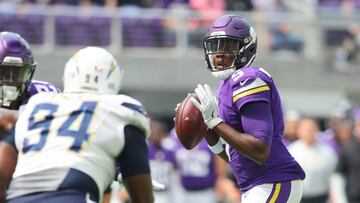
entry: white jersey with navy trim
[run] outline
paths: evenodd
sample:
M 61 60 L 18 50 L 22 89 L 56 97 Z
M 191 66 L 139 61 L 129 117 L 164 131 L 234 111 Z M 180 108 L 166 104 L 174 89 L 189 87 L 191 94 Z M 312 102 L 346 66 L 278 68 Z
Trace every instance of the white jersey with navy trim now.
M 101 95 L 79 94 L 59 94 L 53 95 L 39 94 L 32 97 L 29 101 L 26 108 L 16 124 L 15 133 L 15 144 L 19 154 L 16 169 L 8 190 L 7 199 L 37 192 L 52 191 L 57 190 L 70 169 L 75 169 L 89 175 L 95 182 L 98 189 L 100 202 L 105 189 L 111 184 L 115 174 L 115 160 L 124 148 L 124 126 L 133 125 L 143 130 L 145 135 L 149 135 L 149 120 L 141 104 L 133 98 L 123 95 Z

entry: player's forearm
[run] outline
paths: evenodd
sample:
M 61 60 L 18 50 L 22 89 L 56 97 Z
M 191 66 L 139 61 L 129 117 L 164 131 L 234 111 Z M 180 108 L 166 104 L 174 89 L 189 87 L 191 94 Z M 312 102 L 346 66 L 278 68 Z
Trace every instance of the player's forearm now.
M 218 154 L 217 155 L 223 160 L 228 163 L 229 163 L 229 159 L 225 151 L 224 149 L 224 151 Z
M 204 136 L 209 146 L 211 146 L 215 145 L 218 141 L 220 137 L 218 137 L 220 136 L 216 134 L 213 130 L 210 129 L 206 131 L 205 136 Z
M 12 128 L 15 123 L 17 119 L 17 112 L 15 111 L 10 110 L 2 108 L 0 108 L 0 135 L 4 135 Z
M 269 153 L 269 147 L 264 143 L 253 136 L 243 133 L 241 133 L 237 131 L 230 126 L 224 123 L 221 123 L 212 129 L 230 145 L 234 148 L 241 154 L 252 160 L 260 165 L 265 163 L 268 157 Z
M 5 203 L 6 195 L 6 186 L 3 181 L 4 180 L 0 180 L 0 203 Z
M 154 202 L 154 198 L 152 190 L 151 177 L 149 174 L 141 174 L 137 175 L 131 176 L 127 178 L 124 178 L 124 184 L 130 197 L 132 203 L 152 203 Z
M 213 146 L 218 142 L 220 138 L 219 135 L 217 135 L 215 131 L 211 130 L 208 130 L 206 134 L 205 133 L 205 138 L 209 146 Z M 225 151 L 225 148 L 221 153 L 217 154 L 218 156 L 226 162 L 229 163 L 229 159 Z
M 9 176 L 7 175 L 6 170 L 5 172 L 1 166 L 0 168 L 0 203 L 5 203 L 7 187 L 10 182 Z M 2 164 L 3 162 L 0 161 Z
M 0 203 L 5 202 L 7 186 L 8 186 L 12 179 L 12 176 L 15 170 L 16 165 L 17 161 L 17 157 L 18 153 L 17 153 L 16 149 L 14 149 L 12 145 L 5 141 L 1 141 L 3 142 L 0 142 Z

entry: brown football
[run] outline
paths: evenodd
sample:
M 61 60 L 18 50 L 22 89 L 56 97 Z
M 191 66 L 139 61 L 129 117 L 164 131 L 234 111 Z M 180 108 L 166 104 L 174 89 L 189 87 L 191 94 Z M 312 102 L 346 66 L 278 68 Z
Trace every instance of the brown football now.
M 191 149 L 197 145 L 201 140 L 204 136 L 207 130 L 207 127 L 204 122 L 201 112 L 197 108 L 191 101 L 190 98 L 194 98 L 199 101 L 198 97 L 194 94 L 189 94 L 182 102 L 176 112 L 175 125 L 176 133 L 178 138 L 182 144 L 186 149 Z

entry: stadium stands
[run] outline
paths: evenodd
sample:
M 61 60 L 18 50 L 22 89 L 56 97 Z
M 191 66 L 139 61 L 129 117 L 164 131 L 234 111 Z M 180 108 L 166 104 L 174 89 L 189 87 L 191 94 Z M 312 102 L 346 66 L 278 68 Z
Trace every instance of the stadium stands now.
M 30 14 L 16 14 L 0 13 L 0 30 L 3 31 L 7 30 L 8 31 L 16 32 L 22 35 L 29 43 L 34 44 L 40 44 L 44 43 L 44 23 L 45 17 L 44 15 Z
M 72 16 L 56 16 L 55 25 L 56 45 L 77 45 L 86 46 L 90 45 L 103 46 L 110 46 L 110 19 L 106 17 Z
M 175 100 L 183 98 L 173 96 L 186 92 L 200 81 L 208 81 L 203 62 L 203 55 L 201 46 L 203 35 L 206 30 L 189 28 L 190 21 L 195 19 L 204 20 L 202 16 L 191 10 L 138 9 L 132 10 L 98 8 L 88 10 L 76 7 L 41 6 L 41 10 L 37 7 L 28 6 L 20 10 L 9 10 L 3 11 L 4 7 L 0 7 L 0 31 L 7 30 L 17 32 L 24 36 L 34 48 L 34 52 L 38 55 L 39 65 L 38 77 L 46 78 L 57 85 L 61 85 L 61 80 L 58 76 L 68 53 L 76 47 L 82 47 L 90 45 L 100 46 L 109 48 L 120 60 L 129 74 L 125 86 L 129 91 L 147 88 L 146 92 L 142 92 L 148 101 L 152 95 L 155 102 L 157 95 L 163 94 Z M 305 18 L 301 14 L 291 13 L 273 13 L 270 18 L 254 15 L 250 12 L 238 12 L 253 22 L 258 34 L 259 48 L 258 64 L 262 65 L 276 77 L 280 87 L 286 88 L 283 94 L 299 104 L 303 111 L 319 115 L 326 114 L 325 106 L 315 106 L 310 101 L 295 96 L 290 89 L 299 87 L 304 92 L 310 87 L 313 91 L 307 95 L 317 95 L 325 89 L 330 90 L 324 96 L 330 105 L 329 99 L 342 97 L 347 94 L 358 95 L 354 93 L 358 89 L 357 74 L 351 74 L 360 72 L 358 65 L 359 57 L 352 57 L 350 61 L 341 64 L 341 69 L 336 67 L 336 57 L 339 47 L 343 46 L 343 41 L 349 33 L 348 26 L 358 24 L 360 16 L 353 14 L 348 17 L 341 17 L 335 13 Z M 277 49 L 272 48 L 272 25 L 287 22 L 290 31 L 298 36 L 301 43 L 300 51 L 293 51 L 281 48 Z M 148 111 L 157 112 L 169 112 L 172 106 L 156 102 Z M 355 39 L 360 33 L 351 31 L 351 37 Z M 146 76 L 139 81 L 139 72 Z M 346 47 L 338 53 L 346 53 Z M 171 79 L 170 75 L 175 76 L 177 80 Z M 197 80 L 192 79 L 195 74 Z M 146 94 L 150 90 L 154 92 Z M 172 93 L 175 88 L 177 92 Z

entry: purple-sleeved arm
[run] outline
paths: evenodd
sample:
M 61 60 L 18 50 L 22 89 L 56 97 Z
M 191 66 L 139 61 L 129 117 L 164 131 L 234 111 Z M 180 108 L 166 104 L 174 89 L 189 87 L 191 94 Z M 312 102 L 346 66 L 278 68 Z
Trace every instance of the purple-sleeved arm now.
M 257 102 L 250 102 L 241 108 L 241 120 L 243 129 L 245 133 L 250 134 L 267 144 L 271 145 L 273 134 L 273 121 L 272 117 L 270 104 L 264 101 L 261 101 Z

